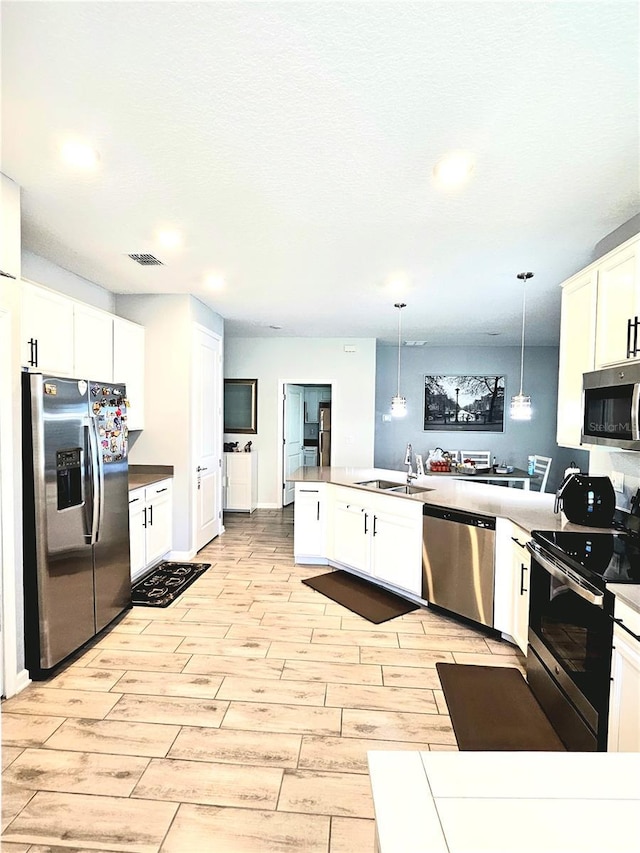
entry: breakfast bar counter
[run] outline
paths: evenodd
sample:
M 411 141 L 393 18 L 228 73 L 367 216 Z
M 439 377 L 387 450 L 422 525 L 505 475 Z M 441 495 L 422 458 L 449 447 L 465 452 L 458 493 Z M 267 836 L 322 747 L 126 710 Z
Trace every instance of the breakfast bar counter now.
M 465 480 L 446 474 L 426 474 L 411 480 L 411 486 L 425 489 L 418 494 L 396 494 L 397 499 L 415 501 L 426 504 L 510 520 L 529 533 L 533 530 L 551 530 L 584 531 L 585 527 L 568 522 L 564 515 L 554 513 L 555 495 L 499 486 L 477 481 L 476 476 Z M 392 481 L 399 485 L 407 483 L 407 475 L 403 471 L 374 468 L 328 467 L 308 467 L 298 469 L 287 478 L 291 481 L 305 483 L 322 482 L 362 489 L 369 492 L 377 490 L 360 483 L 381 479 Z
M 640 853 L 640 753 L 516 752 L 458 752 L 372 751 L 367 754 L 374 804 L 378 853 L 604 853 Z

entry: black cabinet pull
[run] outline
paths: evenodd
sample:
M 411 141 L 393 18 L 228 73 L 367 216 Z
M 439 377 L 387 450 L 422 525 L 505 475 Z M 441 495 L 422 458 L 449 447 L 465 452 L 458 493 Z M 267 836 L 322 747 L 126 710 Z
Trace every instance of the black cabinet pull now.
M 31 338 L 28 342 L 30 349 L 29 366 L 36 367 L 38 366 L 38 343 L 37 339 Z
M 138 501 L 139 500 L 141 500 L 137 497 L 130 500 L 129 499 L 129 504 L 131 504 Z
M 521 564 L 521 580 L 520 593 L 521 595 L 527 592 L 528 591 L 524 586 L 524 571 L 528 571 L 528 567 L 526 567 L 522 562 Z
M 512 536 L 511 538 L 512 540 L 513 541 L 522 548 L 524 549 L 526 548 L 526 544 L 521 543 L 517 538 Z
M 156 490 L 156 494 L 159 494 L 168 490 L 168 487 L 164 487 L 164 488 Z
M 151 504 L 148 508 L 149 514 L 149 518 L 148 520 L 149 526 L 153 526 L 153 507 Z
M 374 537 L 377 533 L 377 516 L 374 515 L 373 522 L 373 529 L 372 533 Z
M 638 316 L 634 316 L 634 320 L 633 351 L 633 355 L 635 358 L 638 354 L 638 327 L 639 321 Z
M 626 355 L 627 359 L 631 357 L 631 330 L 632 322 L 630 317 L 627 322 L 627 336 Z
M 368 513 L 365 512 L 364 517 L 364 533 L 365 535 L 368 533 L 367 522 L 368 517 Z
M 143 510 L 143 528 L 147 529 L 147 509 L 146 506 Z
M 320 519 L 320 501 L 317 501 L 317 521 L 321 520 Z

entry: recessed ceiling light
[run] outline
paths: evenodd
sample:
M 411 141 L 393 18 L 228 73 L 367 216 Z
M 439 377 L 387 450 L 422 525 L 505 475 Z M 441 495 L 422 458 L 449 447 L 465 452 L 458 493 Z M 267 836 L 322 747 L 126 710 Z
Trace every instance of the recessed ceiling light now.
M 171 249 L 175 249 L 180 247 L 182 243 L 182 237 L 179 231 L 172 229 L 162 229 L 157 232 L 157 240 L 164 248 Z
M 437 183 L 444 188 L 455 188 L 461 186 L 470 178 L 475 166 L 475 159 L 471 153 L 463 151 L 453 151 L 441 158 L 435 166 L 433 170 L 433 175 Z
M 410 278 L 407 272 L 397 271 L 388 276 L 385 283 L 385 288 L 391 295 L 400 296 L 408 291 L 410 284 Z
M 205 284 L 209 289 L 214 290 L 220 290 L 224 288 L 225 284 L 225 280 L 222 275 L 216 274 L 211 274 L 205 277 Z
M 62 157 L 67 164 L 75 168 L 86 169 L 92 169 L 97 167 L 100 158 L 98 152 L 90 146 L 76 140 L 68 140 L 62 145 L 61 152 Z

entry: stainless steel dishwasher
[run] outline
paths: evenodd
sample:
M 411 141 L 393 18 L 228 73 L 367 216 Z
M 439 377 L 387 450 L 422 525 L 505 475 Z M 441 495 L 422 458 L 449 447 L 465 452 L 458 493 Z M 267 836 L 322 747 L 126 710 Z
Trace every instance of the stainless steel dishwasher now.
M 430 603 L 493 628 L 495 542 L 496 518 L 471 513 L 425 505 L 423 511 L 423 522 L 422 597 Z

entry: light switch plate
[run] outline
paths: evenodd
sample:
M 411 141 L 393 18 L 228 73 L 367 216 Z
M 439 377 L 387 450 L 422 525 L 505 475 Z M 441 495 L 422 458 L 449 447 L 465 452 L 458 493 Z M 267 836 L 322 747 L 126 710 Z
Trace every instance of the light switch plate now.
M 623 493 L 624 489 L 624 473 L 620 472 L 613 471 L 611 477 L 612 483 L 615 491 L 619 493 Z

